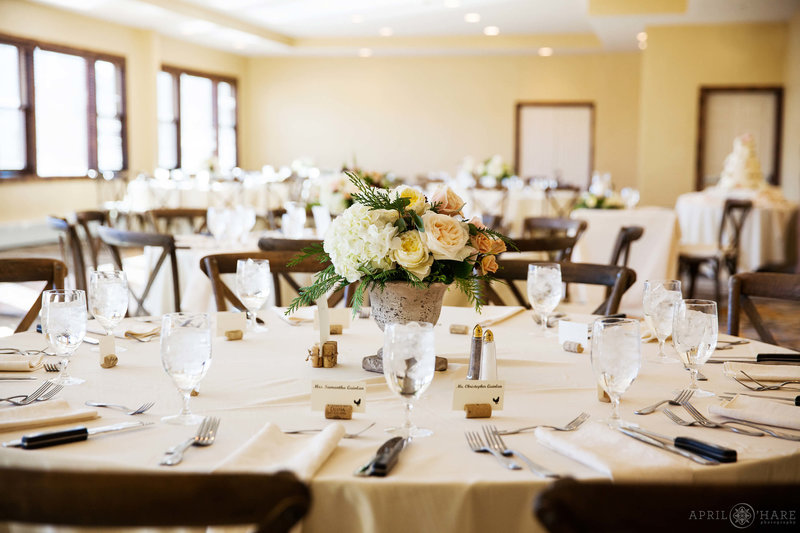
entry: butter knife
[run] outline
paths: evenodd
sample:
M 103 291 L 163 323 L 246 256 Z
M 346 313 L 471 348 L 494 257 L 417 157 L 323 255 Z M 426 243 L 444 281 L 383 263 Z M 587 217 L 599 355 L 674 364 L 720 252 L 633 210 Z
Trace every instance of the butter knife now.
M 644 434 L 640 433 L 633 428 L 627 427 L 619 427 L 619 431 L 628 436 L 640 441 L 673 453 L 677 454 L 703 465 L 719 465 L 719 461 L 708 459 L 704 457 L 688 451 L 680 449 L 673 445 L 662 442 Z
M 58 431 L 37 433 L 23 436 L 21 439 L 2 443 L 2 447 L 20 447 L 24 449 L 34 449 L 87 440 L 89 436 L 148 426 L 154 424 L 151 422 L 140 422 L 129 422 L 89 429 L 84 426 L 79 426 L 74 428 Z
M 377 451 L 375 456 L 368 462 L 355 471 L 354 475 L 363 477 L 370 476 L 377 476 L 382 477 L 387 476 L 397 462 L 399 454 L 404 448 L 407 441 L 402 437 L 393 437 L 385 442 Z

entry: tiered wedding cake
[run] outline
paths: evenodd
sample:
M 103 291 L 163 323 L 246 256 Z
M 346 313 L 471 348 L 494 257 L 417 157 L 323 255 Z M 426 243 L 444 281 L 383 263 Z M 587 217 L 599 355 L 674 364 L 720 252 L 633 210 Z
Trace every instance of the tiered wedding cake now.
M 760 162 L 756 154 L 755 143 L 751 134 L 744 134 L 734 139 L 734 151 L 726 157 L 718 186 L 722 189 L 728 190 L 735 189 L 743 189 L 758 190 L 767 186 L 761 168 Z

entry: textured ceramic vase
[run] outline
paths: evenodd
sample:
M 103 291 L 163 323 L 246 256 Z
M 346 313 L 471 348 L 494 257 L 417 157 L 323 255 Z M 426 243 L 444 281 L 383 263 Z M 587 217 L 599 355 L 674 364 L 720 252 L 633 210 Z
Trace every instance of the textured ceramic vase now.
M 369 292 L 371 313 L 382 331 L 386 323 L 428 322 L 435 325 L 438 320 L 441 310 L 443 297 L 449 285 L 438 283 L 433 284 L 426 288 L 417 288 L 405 282 L 388 282 L 383 289 L 377 286 L 371 288 Z

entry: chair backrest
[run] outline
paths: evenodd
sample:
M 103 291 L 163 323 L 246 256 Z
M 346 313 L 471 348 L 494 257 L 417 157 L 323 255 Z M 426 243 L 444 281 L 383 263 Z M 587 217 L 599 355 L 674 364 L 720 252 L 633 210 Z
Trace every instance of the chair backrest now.
M 730 272 L 736 272 L 735 266 L 738 261 L 741 232 L 744 224 L 753 206 L 751 200 L 727 199 L 724 204 L 723 212 L 718 235 L 718 245 L 721 250 L 726 250 L 726 256 L 730 258 L 729 265 L 732 260 L 734 268 Z
M 99 264 L 100 240 L 96 233 L 96 227 L 102 225 L 110 226 L 110 216 L 107 211 L 91 210 L 81 211 L 75 213 L 75 219 L 77 224 L 83 229 L 86 242 L 89 248 L 91 261 L 94 268 L 97 269 Z
M 629 533 L 647 531 L 735 531 L 755 523 L 758 531 L 759 517 L 752 514 L 753 509 L 797 509 L 797 484 L 775 483 L 768 484 L 674 483 L 651 484 L 638 482 L 578 481 L 572 478 L 565 478 L 556 481 L 539 494 L 533 502 L 534 515 L 548 532 L 555 533 Z M 732 524 L 732 513 L 740 504 L 746 512 L 751 523 Z M 704 520 L 700 510 L 724 511 L 724 520 Z
M 191 233 L 199 233 L 207 231 L 207 210 L 198 208 L 159 208 L 149 210 L 146 214 L 153 228 L 157 233 L 168 234 L 175 234 L 182 224 L 190 229 Z
M 644 228 L 640 226 L 625 226 L 620 229 L 611 257 L 609 264 L 616 265 L 627 266 L 628 262 L 631 243 L 641 238 L 644 232 Z M 619 262 L 622 257 L 622 263 Z
M 118 248 L 136 248 L 148 246 L 161 248 L 161 253 L 155 265 L 150 272 L 145 287 L 140 295 L 136 295 L 130 288 L 129 282 L 129 289 L 137 304 L 134 316 L 151 314 L 144 307 L 144 303 L 158 274 L 163 266 L 165 259 L 169 256 L 172 276 L 174 304 L 174 311 L 180 311 L 180 289 L 175 242 L 174 237 L 167 235 L 127 231 L 100 225 L 97 230 L 102 242 L 108 246 L 117 269 L 123 270 L 122 257 Z
M 622 296 L 635 283 L 636 275 L 634 271 L 626 267 L 620 266 L 583 263 L 560 262 L 562 282 L 605 286 L 611 289 L 610 293 L 602 303 L 594 310 L 594 314 L 601 314 L 605 315 L 617 313 Z M 529 260 L 519 259 L 505 259 L 501 257 L 497 259 L 498 267 L 496 277 L 508 284 L 510 290 L 517 300 L 517 304 L 530 308 L 528 298 L 515 286 L 514 281 L 527 280 Z M 488 285 L 486 291 L 487 302 L 497 305 L 509 305 Z
M 269 474 L 233 473 L 94 472 L 49 470 L 2 467 L 0 471 L 0 486 L 11 488 L 0 500 L 0 522 L 93 527 L 135 527 L 222 526 L 256 524 L 258 532 L 288 532 L 309 510 L 311 499 L 309 488 L 288 471 Z
M 550 217 L 527 217 L 523 223 L 523 234 L 525 238 L 548 237 L 574 237 L 576 243 L 588 227 L 588 223 L 583 220 L 566 218 Z M 571 260 L 571 256 L 574 249 L 574 244 L 561 250 L 552 256 L 553 259 L 559 261 L 567 261 Z
M 777 344 L 775 338 L 765 325 L 751 297 L 759 297 L 800 302 L 800 274 L 764 273 L 741 273 L 732 276 L 729 280 L 728 334 L 739 336 L 741 310 L 745 313 L 759 335 L 761 340 L 773 344 Z
M 218 311 L 226 311 L 228 302 L 235 308 L 241 311 L 245 310 L 244 306 L 231 288 L 222 280 L 221 275 L 236 273 L 238 259 L 265 259 L 269 261 L 275 289 L 275 306 L 282 306 L 281 280 L 289 285 L 295 293 L 299 294 L 301 287 L 290 274 L 297 273 L 316 273 L 326 268 L 327 264 L 320 263 L 314 258 L 308 258 L 293 266 L 286 266 L 296 256 L 298 252 L 285 250 L 273 250 L 269 251 L 238 253 L 216 254 L 203 257 L 200 262 L 200 268 L 211 281 L 216 305 Z M 343 298 L 340 290 L 328 298 L 329 305 L 333 306 Z
M 42 290 L 63 289 L 67 270 L 66 266 L 62 261 L 46 258 L 9 258 L 0 260 L 0 282 L 18 283 L 36 281 L 43 281 L 47 283 Z M 16 333 L 27 331 L 38 315 L 41 308 L 41 291 L 30 308 L 16 329 Z
M 316 244 L 320 244 L 324 241 L 320 239 L 295 239 L 283 238 L 263 237 L 259 239 L 258 244 L 259 249 L 263 251 L 286 251 L 299 252 L 304 249 Z
M 569 185 L 559 185 L 555 187 L 549 187 L 545 189 L 545 196 L 552 212 L 555 217 L 566 218 L 576 205 L 580 196 L 580 187 Z
M 55 216 L 47 216 L 47 223 L 50 228 L 59 232 L 59 245 L 64 263 L 72 265 L 72 271 L 75 281 L 75 289 L 85 290 L 87 289 L 85 260 L 80 239 L 78 235 L 77 229 L 74 224 L 70 223 L 67 219 Z

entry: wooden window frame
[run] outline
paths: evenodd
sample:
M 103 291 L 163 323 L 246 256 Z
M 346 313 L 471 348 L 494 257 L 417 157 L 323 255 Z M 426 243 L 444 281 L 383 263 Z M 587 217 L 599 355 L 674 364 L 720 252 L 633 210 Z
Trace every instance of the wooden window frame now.
M 180 78 L 182 74 L 209 79 L 212 83 L 212 125 L 215 138 L 213 156 L 219 157 L 219 118 L 218 85 L 222 81 L 231 85 L 235 102 L 235 123 L 233 128 L 235 137 L 235 166 L 239 165 L 239 95 L 237 79 L 229 76 L 183 68 L 172 65 L 162 65 L 161 71 L 169 73 L 173 76 L 173 103 L 176 131 L 176 167 L 168 170 L 182 169 L 181 129 L 181 120 Z
M 26 167 L 20 170 L 0 170 L 0 183 L 24 180 L 52 180 L 89 178 L 92 171 L 99 172 L 97 165 L 97 123 L 95 62 L 99 60 L 113 63 L 117 68 L 121 102 L 119 117 L 121 123 L 122 167 L 118 172 L 128 171 L 128 145 L 126 75 L 126 59 L 121 56 L 72 47 L 36 40 L 26 39 L 0 33 L 0 44 L 8 44 L 18 47 L 20 56 L 20 79 L 24 86 L 22 92 L 26 131 L 25 140 Z M 89 171 L 85 176 L 63 176 L 43 177 L 38 175 L 36 157 L 35 102 L 34 67 L 33 54 L 36 49 L 78 56 L 86 60 L 87 118 L 88 153 L 87 164 Z

